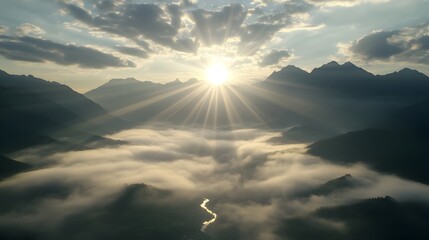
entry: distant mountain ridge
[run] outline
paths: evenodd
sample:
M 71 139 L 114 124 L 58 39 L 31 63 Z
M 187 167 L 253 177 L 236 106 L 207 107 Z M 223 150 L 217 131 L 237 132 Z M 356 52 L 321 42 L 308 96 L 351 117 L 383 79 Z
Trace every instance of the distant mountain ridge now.
M 271 127 L 302 126 L 313 128 L 328 124 L 328 128 L 338 131 L 356 130 L 381 120 L 401 108 L 423 100 L 429 97 L 429 77 L 414 70 L 404 69 L 398 72 L 385 75 L 375 75 L 349 62 L 342 64 L 333 61 L 315 69 L 309 73 L 295 66 L 289 65 L 278 71 L 271 74 L 265 81 L 250 85 L 231 85 L 227 87 L 223 87 L 222 94 L 210 97 L 212 92 L 204 81 L 197 82 L 193 81 L 184 82 L 176 81 L 165 84 L 154 83 L 148 81 L 142 82 L 133 78 L 112 80 L 101 86 L 86 93 L 87 97 L 119 117 L 137 122 L 162 121 L 177 124 L 188 122 L 206 123 L 217 116 L 219 121 L 226 125 L 238 123 L 245 126 L 251 126 L 256 123 L 262 123 Z M 217 109 L 209 106 L 210 100 Z M 242 117 L 240 121 L 229 119 Z M 229 105 L 229 114 L 224 104 Z M 202 116 L 196 117 L 197 113 Z
M 280 71 L 272 73 L 266 80 L 266 82 L 286 85 L 289 84 L 297 84 L 311 88 L 315 88 L 333 93 L 351 98 L 360 98 L 364 97 L 379 98 L 397 96 L 398 94 L 415 98 L 416 102 L 424 99 L 428 96 L 427 92 L 429 89 L 429 77 L 417 71 L 406 68 L 399 71 L 384 75 L 375 75 L 349 62 L 342 64 L 333 61 L 318 68 L 313 69 L 310 74 L 301 69 L 294 66 L 287 66 Z

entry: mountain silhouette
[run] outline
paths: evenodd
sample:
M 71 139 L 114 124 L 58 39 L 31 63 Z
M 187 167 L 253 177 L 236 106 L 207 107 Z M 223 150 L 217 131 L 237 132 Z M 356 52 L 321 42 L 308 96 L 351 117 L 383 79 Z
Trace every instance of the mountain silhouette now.
M 395 112 L 379 123 L 377 127 L 381 128 L 396 129 L 400 129 L 404 131 L 409 131 L 429 139 L 429 127 L 428 123 L 429 119 L 429 99 L 416 103 L 399 110 Z
M 21 89 L 40 96 L 59 105 L 65 109 L 75 114 L 79 119 L 75 120 L 81 124 L 83 129 L 85 127 L 94 131 L 98 131 L 102 132 L 103 130 L 109 132 L 113 129 L 117 129 L 122 127 L 126 124 L 122 120 L 110 116 L 106 110 L 83 95 L 73 90 L 66 85 L 55 82 L 50 82 L 30 75 L 26 76 L 22 75 L 10 75 L 3 71 L 0 71 L 0 86 L 5 87 L 13 87 Z M 81 121 L 86 120 L 86 127 Z M 74 123 L 74 119 L 70 119 L 70 123 Z
M 297 82 L 301 81 L 300 85 L 301 84 L 303 84 L 310 79 L 311 74 L 305 71 L 300 68 L 293 65 L 288 65 L 277 72 L 277 71 L 273 72 L 267 79 L 267 81 L 280 81 L 286 79 L 289 81 L 297 81 Z
M 413 133 L 400 131 L 381 129 L 368 129 L 360 131 L 351 132 L 332 138 L 318 141 L 310 146 L 307 153 L 318 156 L 337 163 L 346 164 L 353 164 L 359 162 L 363 162 L 378 171 L 395 174 L 401 177 L 424 183 L 429 185 L 429 178 L 427 174 L 429 167 L 429 162 L 426 161 L 428 152 L 429 143 L 428 139 Z
M 45 144 L 58 143 L 66 139 L 74 144 L 85 141 L 91 138 L 95 135 L 108 133 L 125 127 L 128 123 L 122 120 L 112 116 L 100 106 L 68 87 L 57 83 L 50 82 L 30 76 L 22 76 L 10 75 L 4 72 L 0 72 L 0 110 L 1 114 L 0 123 L 1 136 L 0 137 L 0 152 L 7 153 L 38 144 Z
M 280 128 L 296 126 L 302 129 L 319 129 L 330 134 L 335 133 L 361 129 L 380 121 L 400 109 L 428 98 L 429 86 L 429 77 L 414 70 L 405 70 L 385 75 L 374 75 L 348 61 L 342 65 L 336 62 L 331 62 L 313 70 L 309 73 L 295 66 L 287 66 L 277 72 L 273 72 L 265 81 L 254 84 L 244 85 L 237 85 L 231 84 L 217 91 L 204 82 L 194 81 L 181 82 L 177 80 L 166 84 L 155 83 L 148 81 L 143 82 L 132 78 L 124 79 L 114 79 L 99 87 L 84 94 L 89 98 L 111 112 L 118 117 L 137 122 L 166 122 L 175 124 L 226 125 L 239 125 L 247 127 L 256 125 Z M 309 137 L 303 137 L 311 140 L 309 131 L 302 131 Z
M 169 191 L 163 190 L 144 184 L 133 184 L 125 187 L 121 193 L 109 204 L 96 209 L 91 209 L 67 218 L 63 222 L 62 231 L 62 235 L 66 239 L 75 239 L 79 237 L 82 232 L 91 239 L 116 239 L 120 238 L 131 239 L 186 239 L 186 235 L 192 235 L 201 239 L 209 239 L 207 235 L 200 232 L 201 224 L 208 215 L 199 206 L 200 202 L 194 202 L 188 203 L 177 201 L 171 201 L 172 193 Z
M 164 84 L 154 83 L 148 81 L 143 82 L 132 79 L 114 79 L 99 87 L 84 94 L 116 116 L 135 122 L 166 122 L 176 124 L 221 126 L 242 125 L 250 126 L 260 124 L 272 125 L 277 124 L 281 126 L 281 122 L 290 123 L 306 122 L 305 117 L 298 113 L 288 109 L 281 104 L 270 101 L 266 95 L 258 95 L 247 86 L 232 85 L 221 89 L 213 87 L 204 82 L 191 79 L 185 82 L 175 81 Z
M 398 101 L 407 104 L 415 103 L 423 100 L 428 97 L 427 92 L 429 88 L 429 77 L 415 70 L 406 69 L 396 72 L 384 75 L 374 75 L 359 67 L 350 62 L 347 62 L 341 65 L 336 62 L 331 62 L 313 70 L 309 73 L 293 66 L 288 66 L 284 68 L 279 72 L 275 72 L 268 77 L 266 82 L 275 83 L 279 83 L 284 86 L 293 85 L 302 88 L 317 89 L 316 93 L 320 95 L 333 94 L 332 98 L 339 97 L 348 99 L 373 100 L 381 99 L 385 101 Z
M 320 185 L 297 194 L 297 196 L 301 198 L 304 197 L 309 197 L 313 195 L 318 196 L 325 196 L 334 193 L 344 191 L 358 187 L 361 185 L 358 181 L 349 174 L 345 175 L 328 181 Z
M 0 155 L 0 180 L 21 172 L 29 170 L 31 167 L 31 165 L 19 162 L 8 158 L 4 156 Z
M 389 115 L 384 119 L 376 124 L 368 128 L 339 135 L 335 137 L 318 141 L 310 145 L 308 153 L 314 155 L 339 163 L 348 164 L 363 162 L 376 170 L 397 175 L 409 179 L 427 184 L 429 184 L 429 176 L 426 174 L 429 169 L 429 162 L 426 161 L 429 147 L 429 127 L 427 123 L 429 122 L 429 99 L 405 107 Z M 415 71 L 405 70 L 422 77 L 421 81 L 425 81 L 422 75 Z
M 357 202 L 339 206 L 322 208 L 315 211 L 308 216 L 304 217 L 293 217 L 284 219 L 278 228 L 277 233 L 282 237 L 286 239 L 297 239 L 346 240 L 364 239 L 385 240 L 398 240 L 403 239 L 422 240 L 427 239 L 429 235 L 426 229 L 426 223 L 429 219 L 429 207 L 426 203 L 412 202 L 398 202 L 389 196 L 370 199 L 361 200 Z M 342 223 L 341 228 L 331 223 Z

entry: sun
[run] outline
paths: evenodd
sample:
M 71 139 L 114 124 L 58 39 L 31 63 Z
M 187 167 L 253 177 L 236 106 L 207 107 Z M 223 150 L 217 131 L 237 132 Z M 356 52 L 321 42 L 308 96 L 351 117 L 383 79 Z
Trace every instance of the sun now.
M 228 70 L 224 65 L 220 64 L 213 64 L 215 65 L 211 65 L 206 71 L 206 79 L 209 83 L 213 85 L 218 86 L 223 84 L 228 80 L 229 76 Z

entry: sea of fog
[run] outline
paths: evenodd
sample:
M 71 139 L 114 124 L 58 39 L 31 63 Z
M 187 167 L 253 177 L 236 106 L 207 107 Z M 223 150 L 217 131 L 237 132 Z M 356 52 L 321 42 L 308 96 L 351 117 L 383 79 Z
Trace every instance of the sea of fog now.
M 331 207 L 352 203 L 362 199 L 383 196 L 391 196 L 397 201 L 419 200 L 429 202 L 429 186 L 402 179 L 395 176 L 378 173 L 361 164 L 343 166 L 334 164 L 306 153 L 308 143 L 294 144 L 281 144 L 269 140 L 282 135 L 280 132 L 255 129 L 242 129 L 230 131 L 203 129 L 183 129 L 145 126 L 140 128 L 123 131 L 106 137 L 127 142 L 121 145 L 86 150 L 59 152 L 49 152 L 34 148 L 15 154 L 14 159 L 37 166 L 36 170 L 16 175 L 0 183 L 0 228 L 9 230 L 11 236 L 37 236 L 41 239 L 114 239 L 120 237 L 124 239 L 255 239 L 265 240 L 284 239 L 287 234 L 279 231 L 286 219 L 309 216 L 319 224 L 341 229 L 343 224 L 314 218 L 310 213 L 322 207 Z M 311 194 L 312 190 L 331 180 L 347 174 L 351 175 L 354 186 L 331 191 L 325 194 Z M 217 218 L 213 222 L 213 212 Z M 210 220 L 210 224 L 202 225 Z

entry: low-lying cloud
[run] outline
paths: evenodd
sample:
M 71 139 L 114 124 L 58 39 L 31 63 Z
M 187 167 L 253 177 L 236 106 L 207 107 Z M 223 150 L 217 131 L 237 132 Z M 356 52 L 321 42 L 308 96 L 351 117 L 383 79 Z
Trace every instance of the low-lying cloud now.
M 204 239 L 210 236 L 216 239 L 284 239 L 277 230 L 284 219 L 308 214 L 322 207 L 336 206 L 364 198 L 389 195 L 397 199 L 429 201 L 429 187 L 392 176 L 381 175 L 359 164 L 350 166 L 335 165 L 305 154 L 305 144 L 272 144 L 269 140 L 281 133 L 252 129 L 245 129 L 230 131 L 221 131 L 146 127 L 121 132 L 108 137 L 128 141 L 125 145 L 115 147 L 56 153 L 43 158 L 47 163 L 43 168 L 17 175 L 0 183 L 1 204 L 0 211 L 0 236 L 35 235 L 47 239 L 59 238 L 74 239 L 82 235 L 90 239 L 100 238 L 111 239 L 121 236 L 133 239 L 141 237 L 171 239 Z M 348 173 L 361 183 L 358 187 L 300 199 L 299 194 Z M 199 206 L 204 198 L 210 198 L 209 207 L 219 218 L 207 228 L 207 235 L 199 231 L 203 221 L 211 218 Z M 14 155 L 16 159 L 33 163 L 38 161 L 36 154 L 32 159 L 28 150 L 24 156 Z

